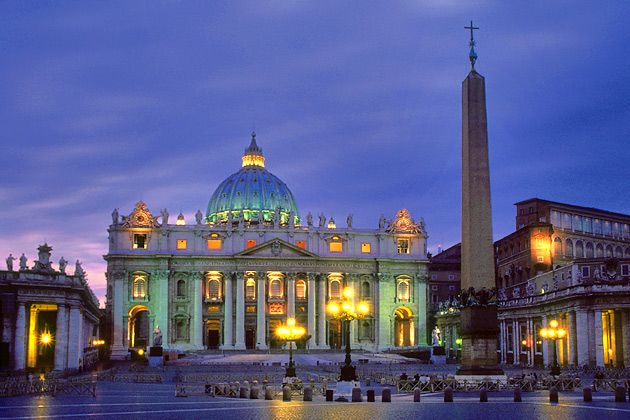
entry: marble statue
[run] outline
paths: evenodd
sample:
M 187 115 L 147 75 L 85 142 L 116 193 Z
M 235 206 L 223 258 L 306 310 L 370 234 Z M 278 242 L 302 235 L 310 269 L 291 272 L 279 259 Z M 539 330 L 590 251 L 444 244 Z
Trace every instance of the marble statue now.
M 23 252 L 21 256 L 19 259 L 20 266 L 20 270 L 27 270 L 27 258 Z
M 440 345 L 441 337 L 441 333 L 438 327 L 436 325 L 432 332 L 432 346 L 438 346 Z
M 166 226 L 168 224 L 169 214 L 166 208 L 161 211 L 162 219 L 162 226 Z
M 381 229 L 381 230 L 385 228 L 385 222 L 386 220 L 383 214 L 382 213 L 379 219 L 379 229 Z
M 199 209 L 195 215 L 195 217 L 197 225 L 202 225 L 203 223 L 203 215 Z
M 353 218 L 352 214 L 349 214 L 347 218 L 347 226 L 350 230 L 353 226 L 352 227 L 353 222 Z
M 290 230 L 291 229 L 293 229 L 295 225 L 295 215 L 293 210 L 291 210 L 289 214 L 289 218 L 288 222 Z
M 114 226 L 118 225 L 119 221 L 119 215 L 118 210 L 119 209 L 115 208 L 112 213 L 112 221 Z
M 153 332 L 153 345 L 156 346 L 161 346 L 162 344 L 162 333 L 158 325 L 156 327 Z
M 240 229 L 244 229 L 245 225 L 245 221 L 243 212 L 240 212 L 238 219 L 238 228 Z
M 231 228 L 233 224 L 233 215 L 232 211 L 229 211 L 228 213 L 227 224 L 228 228 Z
M 323 211 L 319 216 L 319 227 L 320 229 L 325 227 L 326 219 L 325 214 L 324 216 Z
M 259 211 L 258 212 L 258 223 L 259 227 L 262 227 L 264 223 L 264 218 L 263 211 L 261 210 Z
M 65 272 L 68 261 L 65 260 L 63 255 L 59 261 L 59 270 L 60 272 L 65 274 Z
M 276 208 L 274 212 L 273 224 L 274 229 L 276 229 L 279 227 L 280 219 L 280 212 L 278 208 Z
M 13 271 L 13 261 L 17 259 L 11 255 L 13 254 L 11 254 L 6 258 L 7 270 L 9 271 Z
M 77 276 L 84 276 L 85 274 L 85 272 L 82 267 L 81 263 L 77 258 L 75 265 L 75 271 L 74 275 Z
M 307 223 L 308 227 L 312 227 L 313 225 L 313 217 L 311 213 L 309 212 L 308 211 L 307 218 Z

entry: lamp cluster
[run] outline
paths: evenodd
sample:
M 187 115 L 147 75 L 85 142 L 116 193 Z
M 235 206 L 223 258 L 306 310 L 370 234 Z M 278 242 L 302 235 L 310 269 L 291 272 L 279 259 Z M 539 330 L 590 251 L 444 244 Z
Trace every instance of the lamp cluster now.
M 337 303 L 329 303 L 328 309 L 334 318 L 347 321 L 364 318 L 369 311 L 369 306 L 364 302 L 360 302 L 355 309 L 354 305 L 349 300 L 352 295 L 352 289 L 348 288 L 345 288 L 343 294 L 346 300 L 341 304 L 341 308 Z
M 552 339 L 550 340 L 562 339 L 566 335 L 566 331 L 562 328 L 558 328 L 558 324 L 557 320 L 551 320 L 549 324 L 550 328 L 545 328 L 540 331 L 541 336 L 545 339 Z
M 287 321 L 287 326 L 282 326 L 277 329 L 276 333 L 280 338 L 284 340 L 289 341 L 299 340 L 306 332 L 305 328 L 295 326 L 295 322 L 296 322 L 294 318 L 289 318 Z
M 92 344 L 93 346 L 97 346 L 104 345 L 105 344 L 105 340 L 93 340 Z

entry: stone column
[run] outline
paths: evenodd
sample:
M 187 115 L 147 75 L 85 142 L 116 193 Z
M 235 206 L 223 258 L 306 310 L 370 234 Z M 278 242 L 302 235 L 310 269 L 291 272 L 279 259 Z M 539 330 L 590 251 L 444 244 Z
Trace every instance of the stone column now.
M 318 319 L 318 342 L 317 347 L 321 349 L 325 349 L 330 347 L 326 343 L 326 317 L 327 313 L 326 298 L 327 280 L 327 276 L 323 274 L 320 274 L 319 286 L 318 295 L 318 299 L 317 303 L 319 308 Z
M 426 276 L 416 276 L 417 284 L 418 285 L 416 299 L 418 311 L 417 312 L 417 326 L 416 345 L 425 346 L 429 344 L 428 342 L 426 321 L 427 307 L 427 280 Z
M 111 359 L 116 360 L 124 360 L 127 355 L 127 350 L 123 340 L 124 321 L 123 310 L 124 303 L 127 299 L 124 293 L 124 285 L 127 274 L 126 272 L 114 272 L 109 273 L 110 281 L 113 282 L 113 294 L 112 298 L 113 306 L 113 319 L 111 343 Z
M 602 315 L 601 310 L 597 309 L 594 312 L 594 322 L 595 350 L 596 366 L 604 366 L 604 357 L 603 334 Z
M 203 272 L 193 272 L 189 278 L 193 286 L 193 326 L 192 330 L 193 334 L 193 344 L 195 349 L 204 349 L 203 340 L 203 312 L 202 308 L 203 296 L 202 292 Z
M 514 358 L 514 363 L 518 364 L 519 362 L 520 364 L 520 347 L 521 349 L 520 340 L 520 333 L 519 324 L 517 319 L 513 319 L 513 335 L 512 340 L 513 338 Z
M 378 351 L 380 344 L 380 328 L 378 320 L 380 319 L 380 287 L 378 281 L 378 277 L 377 273 L 374 273 L 372 278 L 371 291 L 372 300 L 372 304 L 370 309 L 373 315 L 374 351 Z M 425 285 L 425 300 L 426 298 L 426 283 Z
M 26 327 L 26 311 L 24 302 L 17 302 L 17 309 L 15 325 L 15 340 L 13 345 L 14 347 L 14 370 L 19 371 L 25 369 L 25 347 L 26 333 L 25 335 Z
M 245 342 L 244 313 L 245 315 L 244 294 L 244 272 L 240 271 L 235 273 L 236 277 L 236 338 L 235 349 L 240 350 L 244 350 L 246 347 Z
M 266 276 L 266 272 L 257 272 L 258 280 L 257 284 L 258 288 L 256 297 L 257 299 L 257 337 L 256 342 L 257 340 L 256 348 L 263 350 L 269 349 L 266 343 L 266 291 L 265 293 Z
M 152 274 L 152 278 L 153 282 L 150 281 L 148 290 L 149 294 L 149 298 L 155 298 L 155 293 L 150 290 L 153 288 L 157 288 L 157 294 L 158 306 L 157 321 L 158 325 L 162 333 L 162 343 L 163 347 L 168 348 L 170 343 L 170 338 L 171 324 L 169 321 L 169 296 L 168 291 L 169 287 L 169 271 L 165 270 L 159 270 Z
M 56 328 L 54 358 L 54 371 L 63 371 L 67 366 L 67 355 L 68 335 L 66 310 L 66 306 L 61 304 L 57 306 Z
M 80 349 L 82 345 L 80 341 L 81 319 L 81 309 L 77 306 L 70 306 L 69 323 L 70 327 L 68 331 L 68 369 L 73 372 L 77 371 L 79 367 Z
M 316 302 L 315 273 L 309 272 L 307 274 L 308 278 L 307 295 L 308 299 L 307 304 L 308 325 L 307 330 L 307 334 L 312 335 L 308 342 L 309 348 L 316 348 L 316 338 L 315 313 Z
M 506 355 L 507 353 L 507 348 L 506 331 L 505 320 L 500 320 L 499 324 L 500 330 L 501 353 L 501 358 L 500 363 L 505 364 L 507 359 Z
M 551 340 L 547 339 L 543 339 L 543 364 L 545 365 L 549 365 L 552 363 L 552 359 L 550 359 L 554 356 L 550 356 L 550 346 L 552 346 Z M 548 315 L 544 315 L 546 316 L 543 316 L 543 321 L 542 328 L 549 328 L 549 324 L 550 318 Z
M 578 335 L 576 327 L 576 312 L 571 310 L 568 314 L 568 322 L 569 326 L 568 331 L 568 335 L 569 359 L 569 364 L 574 365 L 578 365 L 578 354 L 577 335 Z
M 527 338 L 529 347 L 528 356 L 528 362 L 529 366 L 534 366 L 536 339 L 534 326 L 534 322 L 533 318 L 528 318 L 528 327 Z
M 291 272 L 286 273 L 287 281 L 287 314 L 289 318 L 295 318 L 295 273 Z
M 575 321 L 576 337 L 575 341 L 576 351 L 576 362 L 578 366 L 589 365 L 589 336 L 593 334 L 588 327 L 588 320 L 587 316 L 588 314 L 586 310 L 580 310 L 575 313 Z
M 228 276 L 224 276 L 224 331 L 223 333 L 224 337 L 222 349 L 233 349 L 233 310 L 232 287 L 232 281 L 231 274 L 226 275 Z

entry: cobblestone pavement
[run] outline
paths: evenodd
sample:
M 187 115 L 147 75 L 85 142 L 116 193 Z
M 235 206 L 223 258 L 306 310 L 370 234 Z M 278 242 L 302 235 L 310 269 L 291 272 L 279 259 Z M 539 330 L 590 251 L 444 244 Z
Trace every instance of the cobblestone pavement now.
M 366 402 L 366 387 L 363 388 L 363 403 L 326 402 L 323 396 L 315 395 L 312 402 L 305 402 L 296 397 L 290 402 L 283 401 L 278 397 L 272 401 L 203 396 L 174 397 L 175 385 L 171 383 L 163 384 L 136 384 L 99 382 L 97 396 L 25 396 L 0 399 L 0 420 L 19 419 L 137 419 L 147 420 L 160 419 L 195 420 L 208 418 L 217 419 L 342 419 L 346 420 L 375 419 L 406 419 L 422 417 L 452 419 L 583 419 L 630 419 L 630 402 L 615 403 L 613 393 L 594 393 L 592 403 L 583 403 L 581 392 L 560 392 L 559 404 L 550 404 L 547 391 L 523 393 L 523 402 L 514 404 L 511 392 L 489 393 L 489 401 L 480 404 L 477 393 L 455 393 L 453 403 L 444 403 L 442 393 L 422 394 L 421 402 L 414 402 L 412 395 L 393 394 L 391 403 L 380 402 L 381 387 L 374 387 L 377 397 L 375 402 Z

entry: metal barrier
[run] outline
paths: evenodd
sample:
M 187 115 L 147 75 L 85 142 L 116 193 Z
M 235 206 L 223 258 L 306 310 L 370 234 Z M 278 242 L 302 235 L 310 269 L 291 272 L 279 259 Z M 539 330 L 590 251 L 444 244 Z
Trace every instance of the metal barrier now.
M 52 395 L 55 397 L 60 394 L 71 395 L 85 395 L 89 394 L 96 398 L 97 386 L 97 381 L 60 381 L 54 383 L 52 387 Z

